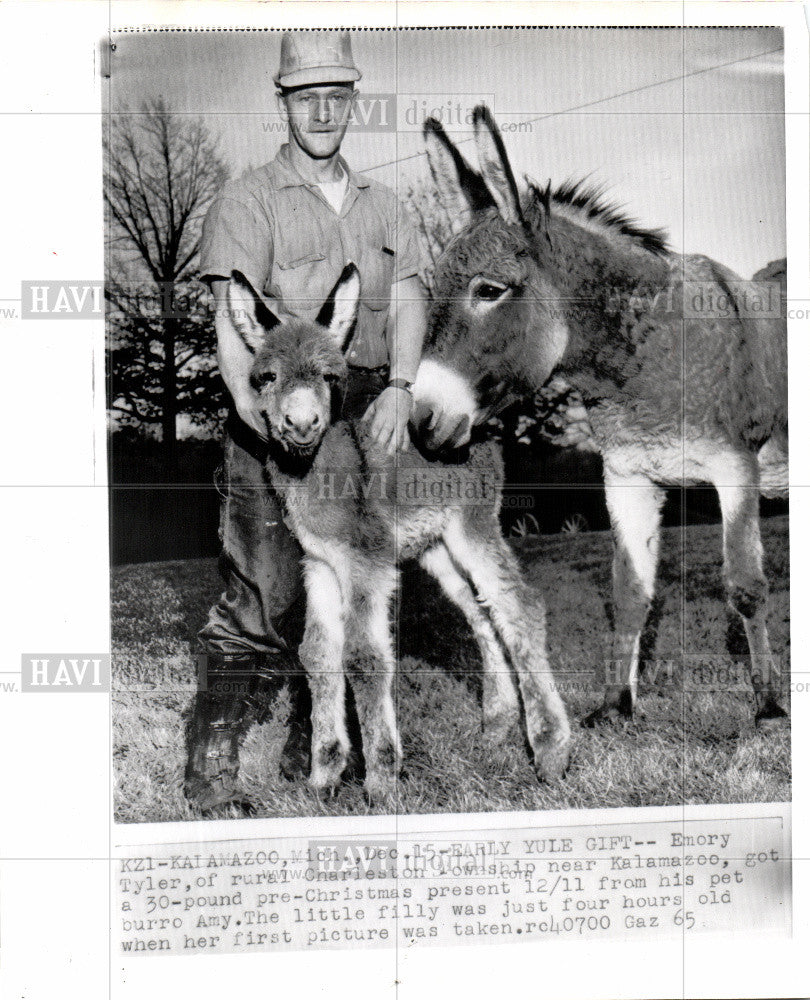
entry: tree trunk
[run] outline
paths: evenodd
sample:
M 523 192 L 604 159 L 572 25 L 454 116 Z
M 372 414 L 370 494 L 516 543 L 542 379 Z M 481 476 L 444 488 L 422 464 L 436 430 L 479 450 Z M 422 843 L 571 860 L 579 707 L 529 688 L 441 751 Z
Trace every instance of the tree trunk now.
M 175 360 L 177 336 L 177 320 L 170 315 L 164 319 L 163 352 L 163 365 L 161 374 L 162 408 L 161 426 L 162 430 L 162 451 L 164 471 L 167 481 L 173 481 L 177 471 L 177 450 L 176 446 L 177 426 L 177 393 Z

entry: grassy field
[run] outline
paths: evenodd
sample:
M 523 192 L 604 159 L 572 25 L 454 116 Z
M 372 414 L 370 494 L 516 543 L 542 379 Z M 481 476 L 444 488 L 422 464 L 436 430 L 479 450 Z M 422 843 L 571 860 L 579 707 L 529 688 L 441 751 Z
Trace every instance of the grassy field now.
M 406 771 L 400 786 L 401 812 L 424 813 L 789 800 L 790 796 L 790 730 L 764 736 L 754 730 L 751 698 L 746 689 L 683 694 L 682 654 L 731 658 L 745 653 L 744 634 L 726 610 L 720 575 L 720 526 L 698 526 L 664 531 L 658 605 L 646 641 L 648 655 L 655 658 L 642 681 L 640 709 L 632 724 L 593 731 L 576 729 L 572 764 L 565 781 L 546 787 L 538 785 L 522 742 L 492 746 L 480 733 L 480 660 L 465 623 L 419 570 L 406 571 L 399 617 L 398 719 L 406 756 Z M 121 566 L 113 574 L 113 648 L 115 795 L 116 819 L 121 822 L 170 821 L 196 818 L 182 796 L 185 716 L 194 691 L 195 634 L 221 587 L 213 559 Z M 595 678 L 609 650 L 610 536 L 606 532 L 524 539 L 518 551 L 527 576 L 546 597 L 552 661 L 574 724 L 600 701 Z M 346 785 L 332 802 L 323 803 L 304 784 L 284 782 L 277 771 L 288 707 L 282 695 L 269 722 L 250 731 L 242 755 L 242 783 L 259 816 L 372 813 L 359 785 Z M 767 572 L 773 590 L 769 619 L 772 643 L 786 677 L 789 652 L 788 521 L 781 517 L 762 522 Z M 661 661 L 676 664 L 665 683 Z

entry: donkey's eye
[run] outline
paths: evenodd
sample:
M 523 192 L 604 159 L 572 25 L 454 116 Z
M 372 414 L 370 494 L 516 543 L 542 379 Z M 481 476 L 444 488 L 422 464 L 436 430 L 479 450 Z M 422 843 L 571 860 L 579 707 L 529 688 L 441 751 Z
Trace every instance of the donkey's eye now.
M 330 385 L 334 385 L 339 381 L 340 377 L 337 373 L 327 372 L 323 376 L 325 382 Z
M 258 389 L 261 388 L 268 384 L 276 381 L 277 375 L 274 371 L 265 371 L 255 376 L 254 381 Z
M 510 287 L 493 281 L 481 280 L 473 285 L 472 292 L 474 298 L 480 301 L 490 302 L 494 302 L 504 296 Z

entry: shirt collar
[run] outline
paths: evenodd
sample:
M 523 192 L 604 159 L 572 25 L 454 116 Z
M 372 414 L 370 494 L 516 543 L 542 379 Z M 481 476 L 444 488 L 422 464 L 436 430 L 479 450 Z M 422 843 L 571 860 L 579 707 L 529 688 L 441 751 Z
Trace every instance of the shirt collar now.
M 283 188 L 300 186 L 309 187 L 316 186 L 311 182 L 305 180 L 295 168 L 291 160 L 289 143 L 285 143 L 280 148 L 273 162 L 280 174 L 278 188 Z M 348 185 L 357 189 L 370 187 L 370 181 L 362 175 L 352 170 L 348 165 L 343 157 L 339 155 L 338 160 L 348 179 Z

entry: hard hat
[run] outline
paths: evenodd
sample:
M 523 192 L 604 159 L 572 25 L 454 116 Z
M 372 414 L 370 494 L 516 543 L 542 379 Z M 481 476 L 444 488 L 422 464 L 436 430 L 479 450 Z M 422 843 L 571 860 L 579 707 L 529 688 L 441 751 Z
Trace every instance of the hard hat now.
M 362 74 L 356 67 L 352 56 L 350 35 L 348 31 L 301 31 L 297 32 L 285 32 L 282 38 L 279 70 L 274 79 L 277 85 L 284 88 L 331 83 L 349 83 L 359 80 Z

